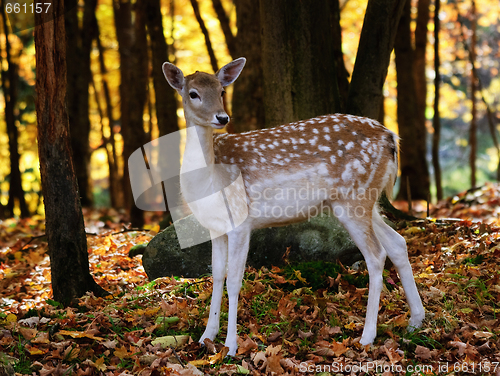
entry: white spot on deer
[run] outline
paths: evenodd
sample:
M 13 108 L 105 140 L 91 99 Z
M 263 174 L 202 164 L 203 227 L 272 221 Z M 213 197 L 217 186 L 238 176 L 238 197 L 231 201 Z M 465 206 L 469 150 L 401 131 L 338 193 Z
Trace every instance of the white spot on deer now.
M 340 146 L 344 144 L 343 140 L 338 140 L 338 145 Z
M 324 132 L 329 133 L 330 131 L 330 127 L 326 126 L 323 128 L 323 130 Z M 326 120 L 325 118 L 324 120 Z
M 273 143 L 274 146 L 278 147 L 279 145 L 279 143 L 276 139 Z
M 233 164 L 234 164 L 235 161 L 233 156 L 231 159 L 230 157 L 230 163 Z
M 260 147 L 263 151 L 264 150 L 266 149 L 266 145 L 265 144 L 261 144 Z
M 285 158 L 284 160 L 287 164 L 288 163 L 291 161 L 289 158 Z
M 329 175 L 327 167 L 324 163 L 321 163 L 318 167 L 318 174 L 325 176 L 327 176 Z
M 364 140 L 361 142 L 361 146 L 364 148 L 366 148 L 369 144 L 370 143 L 366 140 Z
M 334 129 L 337 133 L 340 129 L 340 128 L 338 124 L 336 124 L 334 125 Z
M 290 138 L 290 142 L 291 140 L 292 144 L 296 145 L 294 144 L 297 144 L 297 142 L 295 138 Z
M 318 145 L 318 149 L 321 151 L 327 152 L 331 151 L 331 148 L 327 146 L 322 145 Z
M 304 152 L 306 154 L 311 154 L 311 152 L 309 150 L 305 149 Z
M 338 150 L 337 155 L 338 153 L 339 158 L 340 157 L 343 155 L 343 151 L 342 150 Z
M 283 144 L 288 144 L 291 142 L 287 139 L 284 139 L 282 140 Z
M 320 123 L 324 123 L 328 120 L 326 118 L 322 118 L 319 122 Z
M 319 134 L 319 133 L 318 129 L 314 128 L 313 127 L 312 132 L 315 134 Z
M 271 149 L 275 149 L 275 148 L 274 144 L 270 144 L 267 146 Z
M 315 135 L 313 138 L 309 140 L 310 145 L 312 146 L 316 145 L 316 143 L 318 139 L 317 135 L 316 137 Z
M 324 135 L 325 140 L 330 141 L 331 139 L 332 138 L 328 135 Z
M 349 150 L 353 148 L 354 147 L 354 143 L 351 141 L 346 145 L 346 149 Z
M 245 152 L 249 151 L 248 150 L 248 149 L 245 145 L 243 148 L 244 153 Z
M 357 135 L 357 132 L 353 131 L 352 133 L 353 135 Z
M 302 138 L 299 139 L 300 144 L 304 144 L 307 142 Z
M 336 159 L 333 155 L 331 156 L 330 157 L 330 161 L 333 165 L 334 163 L 335 165 Z
M 261 164 L 262 163 L 266 163 L 267 162 L 266 158 L 262 157 L 260 159 Z
M 345 169 L 342 174 L 341 177 L 344 182 L 351 180 L 352 176 L 352 171 L 351 162 L 349 162 L 345 167 Z
M 281 159 L 281 155 L 280 154 L 276 154 L 275 157 L 277 159 Z
M 295 144 L 293 147 L 294 150 L 297 150 L 298 148 L 297 144 L 296 146 Z
M 365 174 L 366 172 L 365 168 L 363 167 L 361 163 L 358 159 L 354 159 L 352 163 L 353 163 L 353 167 L 361 174 Z

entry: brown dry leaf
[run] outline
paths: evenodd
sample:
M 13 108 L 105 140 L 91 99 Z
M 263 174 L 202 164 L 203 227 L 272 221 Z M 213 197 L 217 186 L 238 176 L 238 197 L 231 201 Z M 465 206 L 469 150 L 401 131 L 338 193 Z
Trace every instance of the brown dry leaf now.
M 122 347 L 117 349 L 114 351 L 114 355 L 118 357 L 120 359 L 124 359 L 129 357 L 130 355 L 130 354 L 125 347 L 126 346 L 122 346 Z
M 39 332 L 36 337 L 30 342 L 37 344 L 46 344 L 50 343 L 49 336 L 48 332 Z
M 37 329 L 32 329 L 24 327 L 19 327 L 18 330 L 21 335 L 26 339 L 29 340 L 33 339 L 37 335 L 38 331 Z
M 461 357 L 464 354 L 466 349 L 468 345 L 466 343 L 459 341 L 450 341 L 449 344 L 453 347 L 457 348 L 458 349 L 458 353 Z
M 218 364 L 222 362 L 226 356 L 229 351 L 229 348 L 227 347 L 223 347 L 221 351 L 214 355 L 210 356 L 209 355 L 209 360 L 210 364 Z
M 281 366 L 281 361 L 283 358 L 283 354 L 282 356 L 281 351 L 282 345 L 275 346 L 271 345 L 266 349 L 267 363 L 266 372 L 273 374 L 280 375 L 285 372 Z
M 238 338 L 238 349 L 237 354 L 239 355 L 243 355 L 250 354 L 251 351 L 257 349 L 258 347 L 257 343 L 250 338 L 247 335 L 245 340 L 243 341 Z
M 423 346 L 417 345 L 415 352 L 417 358 L 418 358 L 422 360 L 427 360 L 431 358 L 432 357 L 431 350 L 428 348 Z
M 73 338 L 86 338 L 93 339 L 99 341 L 103 341 L 104 339 L 105 338 L 95 336 L 89 333 L 76 331 L 60 330 L 58 333 L 58 334 L 70 336 Z

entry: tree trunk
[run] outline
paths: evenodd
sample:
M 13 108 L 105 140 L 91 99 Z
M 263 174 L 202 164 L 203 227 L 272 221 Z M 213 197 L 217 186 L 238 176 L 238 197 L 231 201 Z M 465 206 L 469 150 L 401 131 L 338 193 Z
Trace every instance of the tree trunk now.
M 340 101 L 340 112 L 345 112 L 349 89 L 349 79 L 348 81 L 349 74 L 345 66 L 342 49 L 342 32 L 340 22 L 340 7 L 339 0 L 331 0 L 332 7 L 331 12 L 332 37 L 336 70 Z
M 22 180 L 19 163 L 18 138 L 18 131 L 16 123 L 15 107 L 17 102 L 18 66 L 12 61 L 11 50 L 8 35 L 9 35 L 4 1 L 1 2 L 4 34 L 6 37 L 6 51 L 7 73 L 0 66 L 1 72 L 1 81 L 5 104 L 5 119 L 8 137 L 10 164 L 10 177 L 9 198 L 7 206 L 7 210 L 10 216 L 14 216 L 14 211 L 16 200 L 18 203 L 22 218 L 28 217 L 30 213 L 27 206 L 22 185 Z
M 74 163 L 82 206 L 92 206 L 93 202 L 92 187 L 90 176 L 90 162 L 91 152 L 89 146 L 90 123 L 89 114 L 89 87 L 91 79 L 90 54 L 93 40 L 96 34 L 94 16 L 97 0 L 85 0 L 83 14 L 82 27 L 79 28 L 77 0 L 69 0 L 66 4 L 70 9 L 65 15 L 67 54 L 67 72 L 68 88 L 67 103 Z
M 382 90 L 386 77 L 397 29 L 404 5 L 406 0 L 369 0 L 366 11 L 357 54 L 349 90 L 349 94 L 346 109 L 346 113 L 377 119 L 383 95 Z
M 218 71 L 218 65 L 217 60 L 214 53 L 210 39 L 208 30 L 206 27 L 200 12 L 199 6 L 197 0 L 190 0 L 194 13 L 204 37 L 207 50 L 214 73 Z
M 427 83 L 426 74 L 426 50 L 428 39 L 427 37 L 430 14 L 429 10 L 430 0 L 418 0 L 418 10 L 415 34 L 414 72 L 417 106 L 417 117 L 418 123 L 425 128 L 426 118 L 425 114 L 426 110 Z
M 60 1 L 52 4 L 47 13 L 35 14 L 36 80 L 36 106 L 38 127 L 37 132 L 41 175 L 46 217 L 46 231 L 50 253 L 52 287 L 55 300 L 67 305 L 90 290 L 97 295 L 102 295 L 106 292 L 95 283 L 89 271 L 88 256 L 85 229 L 73 163 L 70 141 L 68 115 L 66 111 L 66 51 L 64 17 L 64 2 Z
M 435 72 L 434 85 L 434 106 L 433 127 L 434 131 L 432 141 L 432 158 L 435 178 L 436 190 L 436 197 L 438 201 L 443 199 L 443 195 L 441 176 L 441 170 L 439 158 L 439 145 L 441 128 L 439 107 L 440 91 L 440 83 L 441 79 L 440 74 L 439 38 L 440 24 L 439 16 L 440 8 L 440 0 L 435 0 L 434 23 L 434 68 Z
M 222 31 L 225 37 L 226 43 L 229 53 L 233 59 L 237 58 L 237 43 L 236 39 L 231 30 L 229 18 L 226 13 L 222 4 L 221 0 L 212 0 L 213 7 L 216 13 L 220 23 Z M 253 8 L 258 12 L 258 8 L 254 6 Z M 257 27 L 260 25 L 257 23 Z
M 400 141 L 400 152 L 401 183 L 397 199 L 408 199 L 407 194 L 409 188 L 412 199 L 421 200 L 427 200 L 429 192 L 429 176 L 426 159 L 426 134 L 425 121 L 419 121 L 418 112 L 417 96 L 414 72 L 414 61 L 415 55 L 412 45 L 410 24 L 411 20 L 411 2 L 407 0 L 401 17 L 394 46 L 397 76 L 397 110 Z
M 147 97 L 148 77 L 148 58 L 146 28 L 146 10 L 144 1 L 136 3 L 134 17 L 132 17 L 132 2 L 128 1 L 122 1 L 114 0 L 114 8 L 121 67 L 121 82 L 120 87 L 121 107 L 121 127 L 124 144 L 123 154 L 124 166 L 123 180 L 124 200 L 126 206 L 129 210 L 131 223 L 135 227 L 142 227 L 144 222 L 143 212 L 134 204 L 129 178 L 128 159 L 132 153 L 150 140 L 144 130 L 143 117 Z
M 268 127 L 338 111 L 340 106 L 332 38 L 332 33 L 325 33 L 325 30 L 331 30 L 331 1 L 321 0 L 308 2 L 279 0 L 273 1 L 260 0 L 260 12 L 262 31 L 262 55 L 264 78 L 264 101 L 266 125 Z
M 102 86 L 106 109 L 105 113 L 108 120 L 109 138 L 105 140 L 109 171 L 109 180 L 110 198 L 111 206 L 114 208 L 119 208 L 123 207 L 123 199 L 121 189 L 119 188 L 120 182 L 118 168 L 118 160 L 116 151 L 115 134 L 115 122 L 113 114 L 113 107 L 107 79 L 107 70 L 104 58 L 104 49 L 99 38 L 99 28 L 96 17 L 94 17 L 97 38 L 96 41 L 99 53 L 99 62 Z
M 470 154 L 471 184 L 471 188 L 476 187 L 476 169 L 477 147 L 477 113 L 476 104 L 477 78 L 475 69 L 471 69 L 471 118 L 469 138 L 470 150 Z M 475 0 L 472 0 L 471 11 L 471 34 L 470 57 L 471 65 L 475 67 L 476 53 L 476 31 L 477 25 Z
M 168 56 L 168 47 L 164 36 L 161 13 L 160 0 L 147 0 L 146 11 L 146 18 L 148 33 L 151 41 L 152 61 L 152 73 L 155 96 L 156 112 L 159 134 L 161 136 L 178 131 L 177 108 L 177 104 L 174 91 L 170 87 L 164 77 L 162 69 L 163 63 L 169 61 Z
M 263 95 L 263 81 L 261 39 L 260 14 L 259 9 L 255 4 L 255 0 L 235 0 L 238 33 L 236 37 L 236 52 L 233 58 L 244 56 L 247 60 L 245 67 L 239 77 L 234 84 L 232 103 L 232 114 L 231 123 L 237 133 L 252 130 L 264 128 L 265 126 Z

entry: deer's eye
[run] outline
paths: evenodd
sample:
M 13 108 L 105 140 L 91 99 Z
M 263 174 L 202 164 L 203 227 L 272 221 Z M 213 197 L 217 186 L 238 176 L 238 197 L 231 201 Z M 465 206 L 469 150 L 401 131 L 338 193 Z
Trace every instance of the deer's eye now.
M 199 93 L 197 93 L 194 91 L 193 91 L 189 93 L 190 98 L 193 99 L 200 98 L 198 94 Z

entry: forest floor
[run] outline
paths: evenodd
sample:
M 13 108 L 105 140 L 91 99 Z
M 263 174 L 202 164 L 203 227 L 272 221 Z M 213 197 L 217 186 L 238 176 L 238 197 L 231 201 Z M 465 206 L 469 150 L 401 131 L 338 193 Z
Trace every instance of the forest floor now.
M 197 343 L 207 319 L 211 293 L 211 281 L 209 277 L 199 279 L 165 278 L 149 282 L 142 267 L 140 257 L 128 258 L 129 249 L 152 238 L 160 228 L 153 224 L 145 231 L 124 231 L 119 215 L 109 210 L 85 212 L 90 268 L 97 282 L 111 294 L 107 298 L 83 297 L 78 307 L 64 308 L 50 299 L 50 268 L 42 217 L 19 220 L 9 219 L 0 223 L 0 363 L 9 359 L 17 374 L 38 375 L 201 375 L 206 374 L 299 375 L 357 375 L 368 374 L 399 375 L 500 374 L 500 270 L 497 265 L 500 255 L 500 186 L 488 185 L 479 190 L 459 195 L 432 208 L 431 215 L 447 219 L 426 219 L 398 224 L 398 230 L 407 240 L 410 260 L 426 311 L 426 317 L 422 329 L 407 333 L 408 308 L 401 285 L 393 268 L 386 270 L 378 320 L 378 334 L 373 346 L 360 346 L 359 341 L 363 328 L 367 297 L 367 272 L 336 265 L 305 264 L 271 269 L 247 269 L 240 296 L 239 315 L 239 348 L 236 357 L 225 357 L 227 349 L 223 346 L 228 299 L 224 299 L 221 331 L 215 342 L 202 347 Z

